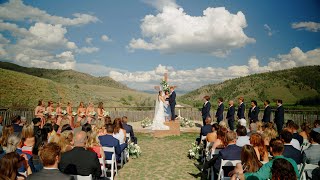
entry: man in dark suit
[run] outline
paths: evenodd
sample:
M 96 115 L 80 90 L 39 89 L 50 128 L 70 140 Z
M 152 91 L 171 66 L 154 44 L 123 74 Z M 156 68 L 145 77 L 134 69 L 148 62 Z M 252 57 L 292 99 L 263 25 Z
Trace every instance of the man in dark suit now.
M 169 103 L 171 110 L 171 120 L 173 120 L 174 122 L 175 118 L 175 112 L 176 98 L 176 94 L 174 90 L 174 87 L 170 87 L 170 91 L 171 93 L 169 97 Z
M 270 102 L 269 100 L 266 100 L 264 103 L 265 108 L 263 117 L 262 121 L 265 123 L 270 122 L 271 114 L 271 107 L 269 106 Z
M 91 174 L 94 179 L 100 177 L 102 173 L 99 161 L 96 153 L 85 149 L 87 138 L 87 133 L 83 131 L 81 131 L 75 135 L 74 144 L 75 147 L 73 149 L 62 154 L 61 159 L 59 163 L 59 167 L 60 171 L 66 174 L 77 175 L 87 176 Z
M 228 120 L 228 124 L 231 131 L 235 130 L 234 129 L 234 119 L 235 121 L 234 117 L 235 113 L 234 103 L 231 99 L 229 102 L 229 106 L 226 119 Z
M 303 158 L 304 154 L 299 150 L 298 150 L 291 145 L 290 143 L 293 138 L 292 133 L 287 130 L 284 129 L 281 133 L 280 136 L 281 140 L 284 141 L 284 149 L 283 156 L 293 159 L 297 164 L 299 164 L 303 162 Z
M 134 135 L 133 128 L 131 125 L 127 124 L 128 118 L 125 116 L 123 116 L 122 119 L 122 123 L 123 127 L 126 131 L 126 133 L 130 133 L 130 138 L 133 143 L 134 141 L 134 144 L 137 144 L 137 139 Z
M 15 116 L 12 120 L 12 124 L 14 131 L 14 133 L 18 135 L 19 134 L 22 132 L 23 126 L 20 125 L 21 121 L 21 116 Z
M 61 149 L 59 145 L 55 143 L 52 142 L 45 145 L 44 145 L 40 151 L 39 155 L 41 160 L 44 167 L 40 172 L 34 173 L 28 176 L 26 180 L 41 180 L 45 179 L 60 180 L 68 180 L 73 179 L 71 176 L 64 174 L 58 170 L 58 165 L 61 155 Z
M 107 134 L 102 136 L 99 136 L 99 139 L 101 146 L 106 147 L 115 147 L 115 152 L 118 160 L 120 159 L 121 155 L 121 150 L 119 142 L 119 140 L 113 137 L 114 127 L 112 124 L 107 124 L 106 127 Z M 111 160 L 112 156 L 112 153 L 107 152 L 106 151 L 105 156 L 107 160 Z
M 198 143 L 199 145 L 203 136 L 207 136 L 207 134 L 212 132 L 212 128 L 211 123 L 212 121 L 210 117 L 207 117 L 205 121 L 206 124 L 205 125 L 201 127 L 200 132 L 200 137 L 196 139 Z
M 220 121 L 224 120 L 223 119 L 224 106 L 223 102 L 223 98 L 221 97 L 219 97 L 218 100 L 218 106 L 215 117 L 217 118 L 217 122 L 220 123 Z
M 208 96 L 204 96 L 203 101 L 204 99 L 204 102 L 201 112 L 202 117 L 203 121 L 203 126 L 205 125 L 205 121 L 207 117 L 211 117 L 210 114 L 211 105 L 209 101 L 210 101 L 210 97 Z
M 251 102 L 251 108 L 249 109 L 248 116 L 250 123 L 254 123 L 258 121 L 258 117 L 260 109 L 259 111 L 259 107 L 257 107 L 257 101 L 253 100 Z
M 278 107 L 277 108 L 275 112 L 275 116 L 274 121 L 277 127 L 278 134 L 280 134 L 282 130 L 284 122 L 284 109 L 282 105 L 282 100 L 278 99 L 277 102 Z
M 238 100 L 239 104 L 237 112 L 237 118 L 240 119 L 245 119 L 245 114 L 244 116 L 245 112 L 245 105 L 243 101 L 244 101 L 244 98 L 242 97 L 241 96 Z

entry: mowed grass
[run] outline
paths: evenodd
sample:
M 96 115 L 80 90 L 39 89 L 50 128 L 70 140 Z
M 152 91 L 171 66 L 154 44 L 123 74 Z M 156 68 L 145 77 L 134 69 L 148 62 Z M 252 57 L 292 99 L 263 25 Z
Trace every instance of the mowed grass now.
M 187 154 L 192 142 L 194 142 L 198 134 L 192 133 L 182 133 L 181 136 L 174 136 L 162 138 L 155 138 L 149 134 L 137 134 L 138 139 L 138 143 L 141 148 L 142 152 L 142 156 L 136 159 L 131 159 L 128 163 L 124 165 L 123 169 L 120 169 L 116 179 L 127 180 L 134 180 L 138 179 L 153 180 L 177 180 L 196 179 L 188 173 L 196 174 L 200 171 L 193 165 L 196 161 L 188 159 Z

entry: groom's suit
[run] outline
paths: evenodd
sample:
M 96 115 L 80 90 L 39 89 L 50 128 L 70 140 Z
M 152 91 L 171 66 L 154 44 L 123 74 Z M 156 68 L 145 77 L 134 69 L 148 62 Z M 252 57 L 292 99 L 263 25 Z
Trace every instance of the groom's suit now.
M 176 95 L 175 91 L 172 91 L 171 95 L 169 97 L 169 102 L 171 110 L 171 116 L 172 114 L 171 119 L 171 120 L 175 120 L 175 111 L 176 99 Z

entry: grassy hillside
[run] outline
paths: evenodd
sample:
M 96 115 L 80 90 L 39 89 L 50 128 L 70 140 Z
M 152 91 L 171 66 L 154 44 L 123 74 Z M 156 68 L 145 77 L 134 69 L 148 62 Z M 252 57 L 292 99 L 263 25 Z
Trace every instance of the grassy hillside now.
M 42 78 L 53 80 L 53 81 L 65 84 L 75 84 L 73 85 L 81 84 L 85 84 L 96 85 L 112 87 L 120 89 L 129 89 L 129 88 L 122 84 L 116 81 L 109 77 L 95 77 L 88 74 L 83 73 L 72 70 L 47 69 L 39 68 L 29 68 L 20 66 L 12 63 L 6 62 L 1 62 L 0 60 L 0 68 L 28 74 Z
M 211 100 L 216 106 L 216 100 L 218 97 L 222 97 L 226 100 L 235 100 L 242 95 L 248 103 L 252 99 L 256 100 L 261 104 L 265 99 L 274 100 L 280 98 L 287 104 L 299 104 L 303 102 L 307 102 L 303 105 L 308 105 L 308 102 L 314 102 L 314 104 L 319 101 L 320 87 L 320 66 L 309 66 L 305 67 L 302 67 L 284 70 L 252 75 L 229 80 L 223 82 L 218 84 L 213 84 L 207 85 L 181 96 L 179 100 L 186 104 L 188 104 L 199 108 L 203 102 L 201 101 L 203 96 L 207 95 L 211 96 Z
M 0 107 L 36 107 L 38 99 L 42 99 L 46 102 L 50 100 L 57 102 L 62 101 L 65 106 L 68 101 L 72 102 L 74 106 L 78 105 L 80 101 L 84 101 L 86 103 L 90 101 L 94 102 L 96 104 L 101 101 L 104 102 L 105 106 L 134 106 L 153 105 L 153 100 L 152 95 L 131 90 L 126 88 L 122 89 L 100 85 L 80 84 L 67 84 L 61 83 L 51 80 L 30 75 L 0 68 L 0 75 L 1 79 L 0 84 Z

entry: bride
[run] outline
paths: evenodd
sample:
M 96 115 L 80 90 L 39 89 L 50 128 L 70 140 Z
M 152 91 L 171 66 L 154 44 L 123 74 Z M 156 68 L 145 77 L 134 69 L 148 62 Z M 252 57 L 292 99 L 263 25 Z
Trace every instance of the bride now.
M 156 102 L 155 113 L 152 126 L 151 127 L 152 130 L 169 130 L 169 126 L 164 125 L 165 119 L 164 106 L 165 100 L 162 95 L 162 91 L 159 91 L 158 97 Z

